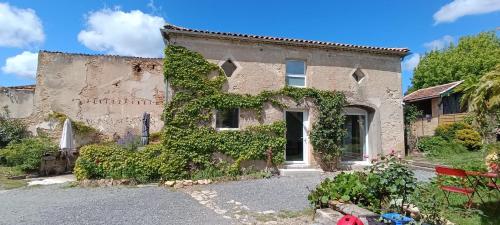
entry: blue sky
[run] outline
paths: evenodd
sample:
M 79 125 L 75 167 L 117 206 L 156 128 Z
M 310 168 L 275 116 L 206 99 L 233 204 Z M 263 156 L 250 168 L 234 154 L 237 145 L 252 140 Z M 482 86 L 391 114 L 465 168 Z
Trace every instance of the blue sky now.
M 40 1 L 32 0 L 6 1 L 0 0 L 0 86 L 22 85 L 35 83 L 36 53 L 41 50 L 98 54 L 112 54 L 159 57 L 163 48 L 158 28 L 165 22 L 186 27 L 200 29 L 328 41 L 353 44 L 392 47 L 406 47 L 411 49 L 413 55 L 408 56 L 403 63 L 403 87 L 405 91 L 409 85 L 413 67 L 418 63 L 419 56 L 432 49 L 444 48 L 450 41 L 456 42 L 460 36 L 477 34 L 482 31 L 494 30 L 500 26 L 500 0 L 429 0 L 413 1 L 391 0 L 369 1 L 299 1 L 272 1 L 268 0 L 238 1 L 221 0 L 217 1 L 173 0 L 162 1 L 140 0 L 121 1 L 111 0 L 63 1 Z

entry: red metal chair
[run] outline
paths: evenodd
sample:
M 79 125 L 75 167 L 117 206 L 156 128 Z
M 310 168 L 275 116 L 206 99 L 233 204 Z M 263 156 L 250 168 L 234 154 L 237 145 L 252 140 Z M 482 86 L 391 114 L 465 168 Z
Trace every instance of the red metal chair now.
M 466 203 L 466 207 L 470 208 L 472 206 L 474 194 L 477 193 L 474 185 L 469 179 L 465 170 L 458 169 L 436 166 L 435 168 L 438 179 L 437 180 L 439 188 L 443 191 L 448 204 L 450 206 L 449 200 L 449 196 L 450 192 L 467 196 L 468 200 Z M 442 178 L 447 176 L 450 177 L 454 177 L 461 178 L 461 186 L 455 186 L 445 185 Z M 473 187 L 468 187 L 467 182 L 473 185 Z

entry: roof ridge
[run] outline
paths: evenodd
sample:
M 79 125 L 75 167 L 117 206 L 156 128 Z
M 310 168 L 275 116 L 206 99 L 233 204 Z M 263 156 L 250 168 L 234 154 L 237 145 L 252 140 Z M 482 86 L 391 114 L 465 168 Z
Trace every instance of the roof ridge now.
M 158 59 L 164 59 L 162 58 L 148 57 L 130 56 L 119 55 L 107 54 L 99 54 L 81 53 L 67 52 L 57 51 L 43 50 L 39 50 L 40 53 L 52 53 L 69 55 L 88 56 L 96 56 L 101 57 L 99 56 L 108 57 L 113 57 L 126 58 L 145 59 L 157 60 Z
M 419 89 L 414 92 L 410 93 L 411 94 L 412 94 L 418 91 L 425 90 L 433 88 L 435 88 L 439 87 L 453 84 L 458 82 L 462 82 L 464 80 L 458 80 L 460 81 L 455 81 L 448 83 L 437 85 L 424 88 Z
M 167 23 L 164 27 L 164 29 L 169 30 L 185 32 L 204 34 L 216 35 L 228 37 L 243 38 L 251 38 L 263 40 L 280 41 L 297 43 L 302 44 L 311 44 L 327 46 L 331 46 L 343 48 L 351 48 L 367 50 L 378 51 L 382 51 L 394 53 L 405 56 L 409 52 L 409 48 L 399 48 L 379 47 L 360 45 L 348 44 L 332 42 L 300 39 L 293 38 L 279 37 L 265 36 L 261 35 L 245 34 L 228 32 L 210 31 L 206 30 L 194 29 L 182 27 Z

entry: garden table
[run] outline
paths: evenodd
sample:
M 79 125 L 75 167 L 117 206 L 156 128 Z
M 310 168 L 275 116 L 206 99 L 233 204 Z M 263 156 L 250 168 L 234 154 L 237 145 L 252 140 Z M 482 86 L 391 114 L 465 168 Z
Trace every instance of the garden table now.
M 494 189 L 500 192 L 500 187 L 497 183 L 497 179 L 499 178 L 499 174 L 494 172 L 486 172 L 486 173 L 475 171 L 466 171 L 466 173 L 468 176 L 472 176 L 476 180 L 475 184 L 476 188 L 478 185 L 482 185 L 491 189 Z M 481 183 L 481 178 L 486 178 L 488 181 L 487 185 L 486 183 L 485 185 L 482 181 Z

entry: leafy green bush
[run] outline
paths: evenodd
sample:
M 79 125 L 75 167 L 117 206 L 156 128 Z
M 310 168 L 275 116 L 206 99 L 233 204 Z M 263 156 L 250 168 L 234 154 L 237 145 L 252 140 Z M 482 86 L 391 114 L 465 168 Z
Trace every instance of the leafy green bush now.
M 349 173 L 345 173 L 343 172 L 338 175 L 332 180 L 328 178 L 323 181 L 312 190 L 308 196 L 308 199 L 311 204 L 318 208 L 328 207 L 328 201 L 333 200 L 338 200 L 344 202 L 350 202 L 357 204 L 369 205 L 374 199 L 368 190 L 366 183 L 366 174 L 361 172 Z
M 433 225 L 439 225 L 446 224 L 446 220 L 444 218 L 444 209 L 445 205 L 443 199 L 439 198 L 438 194 L 440 191 L 434 183 L 422 183 L 417 186 L 416 191 L 412 194 L 410 198 L 411 203 L 417 206 L 422 216 L 423 216 L 420 222 L 424 222 Z
M 459 130 L 466 129 L 471 129 L 473 128 L 469 125 L 462 122 L 457 122 L 455 123 L 439 125 L 435 130 L 435 132 L 434 136 L 440 137 L 448 141 L 452 141 L 454 140 L 456 136 L 456 132 Z
M 437 156 L 449 154 L 462 153 L 466 152 L 467 150 L 464 146 L 460 144 L 453 141 L 448 141 L 439 136 L 433 136 L 429 137 L 425 137 L 420 140 L 417 144 L 417 148 L 422 151 L 426 153 L 429 156 Z
M 7 119 L 0 117 L 0 148 L 7 146 L 10 142 L 15 141 L 20 141 L 20 140 L 29 136 L 29 132 L 27 130 L 26 125 L 19 120 L 15 119 Z
M 414 172 L 407 167 L 401 160 L 396 158 L 392 152 L 391 154 L 385 157 L 382 157 L 380 161 L 376 161 L 369 169 L 368 189 L 377 199 L 378 197 L 379 208 L 382 208 L 382 203 L 389 203 L 398 199 L 402 199 L 401 205 L 394 205 L 401 213 L 403 209 L 403 204 L 407 202 L 408 198 L 412 194 L 416 187 L 416 179 L 414 176 Z
M 0 149 L 0 157 L 4 158 L 7 166 L 15 166 L 26 172 L 37 170 L 39 169 L 41 162 L 42 156 L 47 153 L 51 153 L 56 152 L 58 148 L 57 145 L 47 138 L 26 138 L 19 141 L 9 143 L 4 149 Z
M 350 202 L 371 208 L 377 211 L 387 206 L 392 200 L 403 199 L 402 203 L 405 203 L 416 187 L 416 179 L 412 171 L 398 159 L 392 155 L 387 157 L 383 157 L 382 160 L 377 162 L 365 172 L 356 172 L 351 174 L 343 173 L 339 174 L 332 180 L 326 179 L 322 182 L 313 190 L 309 194 L 308 199 L 311 204 L 319 208 L 326 207 L 329 200 L 337 200 L 346 202 Z M 398 206 L 398 210 L 401 210 L 401 206 Z
M 455 138 L 456 142 L 466 147 L 470 150 L 477 150 L 481 148 L 481 138 L 480 133 L 476 131 L 471 129 L 462 129 L 456 131 Z
M 161 145 L 147 145 L 143 151 L 131 151 L 123 148 L 116 144 L 95 144 L 85 146 L 80 149 L 80 155 L 76 162 L 74 172 L 78 180 L 87 179 L 99 179 L 104 178 L 125 179 L 134 179 L 140 182 L 145 182 L 153 180 L 157 180 L 161 177 L 160 170 L 163 165 L 164 156 Z

